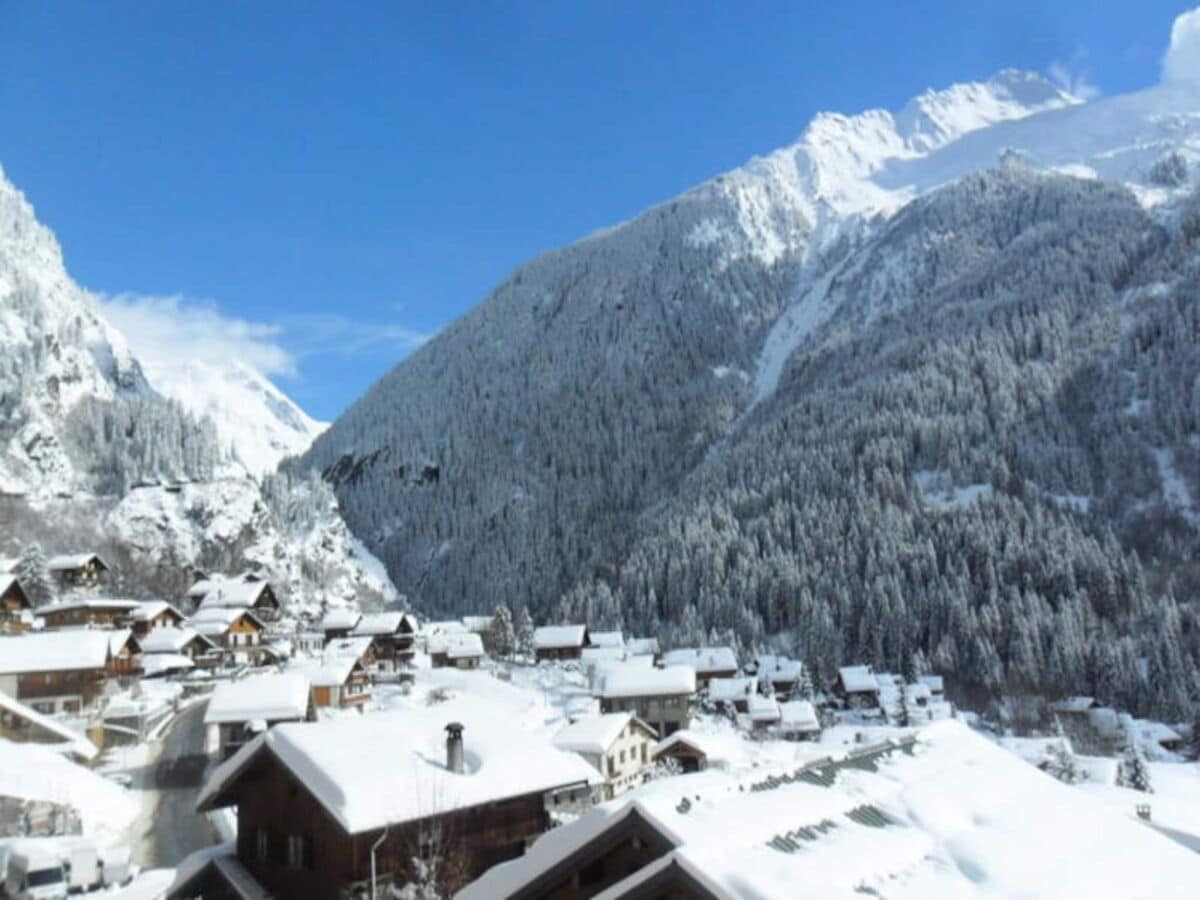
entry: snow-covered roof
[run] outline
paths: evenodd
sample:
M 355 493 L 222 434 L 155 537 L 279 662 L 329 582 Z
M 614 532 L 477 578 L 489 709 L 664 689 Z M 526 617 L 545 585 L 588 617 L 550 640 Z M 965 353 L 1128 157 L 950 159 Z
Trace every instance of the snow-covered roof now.
M 779 704 L 779 718 L 780 726 L 786 730 L 801 731 L 820 731 L 819 720 L 814 706 L 811 702 L 802 700 L 795 700 Z
M 106 632 L 109 637 L 109 651 L 111 655 L 116 656 L 126 647 L 133 635 L 130 629 L 127 628 L 123 629 L 114 629 Z
M 220 635 L 226 633 L 240 618 L 245 617 L 260 628 L 265 627 L 261 621 L 249 610 L 239 608 L 214 606 L 201 608 L 188 620 L 187 624 L 200 634 L 207 636 Z
M 593 716 L 583 717 L 561 729 L 553 738 L 554 745 L 562 749 L 581 753 L 600 754 L 607 752 L 633 718 L 632 712 L 619 712 Z
M 839 678 L 845 691 L 849 693 L 878 693 L 879 685 L 869 665 L 842 666 L 839 670 Z
M 557 625 L 555 626 L 542 626 L 535 629 L 534 636 L 534 645 L 536 649 L 551 649 L 578 648 L 584 645 L 587 629 L 586 625 Z
M 6 593 L 15 585 L 20 586 L 19 581 L 17 576 L 13 574 L 0 574 L 0 598 Z M 25 601 L 29 602 L 27 596 Z
M 583 782 L 599 783 L 599 773 L 578 755 L 559 749 L 490 709 L 486 699 L 465 696 L 431 707 L 340 718 L 314 723 L 278 725 L 254 740 L 218 768 L 201 793 L 196 808 L 206 810 L 233 802 L 222 794 L 258 754 L 269 754 L 292 773 L 346 832 L 353 834 L 461 808 L 470 807 Z M 445 726 L 452 722 L 462 723 L 466 772 L 454 773 L 445 766 Z M 380 752 L 364 752 L 364 748 L 380 748 Z
M 592 646 L 581 648 L 581 660 L 585 663 L 594 663 L 615 661 L 620 662 L 626 658 L 626 650 L 621 646 Z
M 27 721 L 47 733 L 59 739 L 64 747 L 76 756 L 89 761 L 98 756 L 99 751 L 95 745 L 81 733 L 67 727 L 56 720 L 11 697 L 0 691 L 0 708 L 7 716 Z
M 779 721 L 782 715 L 779 703 L 773 698 L 766 697 L 759 694 L 752 694 L 747 700 L 747 708 L 750 719 L 757 723 L 770 723 Z
M 1161 722 L 1149 720 L 1132 720 L 1132 727 L 1138 737 L 1142 740 L 1161 744 L 1181 741 L 1182 737 L 1176 730 Z
M 697 648 L 680 648 L 665 652 L 662 657 L 663 664 L 668 667 L 677 666 L 689 666 L 698 674 L 702 675 L 715 672 L 725 672 L 736 671 L 738 667 L 736 656 L 731 647 L 699 647 Z
M 758 667 L 757 671 L 761 675 L 765 675 L 774 683 L 793 682 L 798 679 L 803 668 L 802 662 L 787 657 L 767 655 L 759 657 L 757 661 Z
M 204 595 L 200 608 L 234 608 L 247 609 L 253 607 L 270 587 L 269 583 L 264 581 L 221 580 L 215 584 L 214 588 Z
M 144 655 L 151 655 L 161 653 L 177 653 L 194 640 L 198 639 L 212 647 L 216 646 L 210 639 L 189 628 L 163 627 L 148 631 L 145 635 L 138 638 L 138 642 Z
M 331 640 L 324 646 L 323 657 L 327 659 L 335 657 L 348 657 L 354 660 L 360 659 L 372 648 L 372 639 L 368 637 L 346 637 Z
M 703 735 L 690 729 L 680 729 L 656 743 L 652 753 L 656 756 L 678 744 L 685 744 L 701 752 L 706 756 L 710 755 L 712 749 L 707 738 Z
M 326 611 L 317 628 L 322 631 L 339 630 L 351 630 L 358 626 L 364 617 L 361 611 L 356 608 L 345 606 L 331 607 Z
M 17 636 L 0 637 L 0 673 L 34 673 L 38 672 L 103 669 L 110 657 L 110 635 L 108 631 L 92 629 L 74 629 L 57 631 L 27 632 Z
M 728 702 L 744 700 L 755 691 L 755 679 L 748 677 L 729 677 L 727 678 L 715 678 L 710 681 L 708 687 L 709 699 L 714 702 Z
M 300 672 L 252 675 L 237 681 L 226 682 L 219 685 L 210 699 L 204 720 L 206 724 L 245 722 L 260 718 L 269 722 L 285 720 L 301 720 L 305 718 L 308 708 L 310 692 L 310 680 Z
M 630 638 L 626 641 L 626 649 L 630 656 L 658 655 L 660 648 L 658 639 L 654 637 L 636 637 Z
M 149 621 L 168 611 L 174 613 L 180 620 L 184 618 L 183 614 L 171 604 L 163 600 L 141 601 L 131 612 L 132 621 L 139 622 Z
M 166 652 L 168 653 L 156 653 L 144 656 L 141 663 L 143 677 L 152 677 L 166 673 L 184 671 L 194 668 L 194 663 L 191 658 L 183 654 Z
M 20 563 L 20 559 L 15 557 L 0 557 L 0 573 L 15 573 Z
M 130 613 L 139 606 L 139 601 L 126 599 L 98 598 L 89 598 L 85 597 L 48 604 L 38 609 L 38 615 L 42 615 L 79 610 L 92 610 L 102 612 Z
M 357 624 L 353 627 L 351 634 L 355 636 L 383 636 L 396 634 L 405 618 L 405 614 L 400 612 L 382 612 L 362 615 Z
M 926 702 L 932 699 L 932 693 L 930 688 L 926 683 L 919 682 L 917 683 L 905 685 L 903 689 L 906 699 L 910 702 L 924 701 Z
M 924 684 L 934 693 L 944 693 L 944 677 L 940 675 L 930 674 L 918 676 L 918 682 Z
M 1050 704 L 1050 708 L 1054 711 L 1059 712 L 1085 712 L 1098 705 L 1094 698 L 1087 696 L 1075 696 L 1065 698 L 1055 701 Z
M 452 633 L 462 633 L 467 631 L 466 627 L 461 620 L 447 620 L 445 621 L 433 621 L 427 622 L 423 625 L 421 630 L 422 634 L 432 637 L 432 636 Z
M 478 634 L 483 634 L 490 630 L 493 617 L 485 615 L 472 615 L 463 617 L 462 622 L 466 630 Z
M 65 571 L 83 568 L 94 560 L 102 567 L 107 568 L 100 556 L 94 553 L 78 553 L 76 554 L 61 554 L 50 557 L 46 562 L 46 568 L 53 572 Z
M 693 694 L 696 689 L 695 671 L 686 666 L 674 666 L 663 669 L 624 664 L 606 668 L 600 681 L 596 695 L 607 699 L 653 696 L 676 696 Z
M 511 896 L 593 842 L 614 834 L 633 815 L 639 834 L 655 833 L 705 879 L 707 895 L 724 898 L 769 897 L 851 897 L 874 892 L 896 900 L 921 900 L 932 897 L 1044 897 L 1050 884 L 1055 896 L 1189 898 L 1200 875 L 1200 857 L 1141 824 L 1123 809 L 1113 811 L 1087 792 L 1058 782 L 957 722 L 943 722 L 925 728 L 912 756 L 897 748 L 865 768 L 846 766 L 829 785 L 820 777 L 796 777 L 796 770 L 750 775 L 713 771 L 653 781 L 541 836 L 523 856 L 493 868 L 459 894 L 457 900 L 478 900 Z M 613 889 L 607 896 L 642 896 Z
M 445 654 L 452 659 L 460 659 L 484 656 L 484 649 L 481 637 L 477 634 L 465 631 L 436 634 L 430 637 L 428 643 L 428 650 L 430 654 Z
M 594 631 L 589 633 L 590 642 L 592 647 L 624 647 L 624 637 L 621 631 L 618 630 L 614 631 L 602 631 L 598 632 Z

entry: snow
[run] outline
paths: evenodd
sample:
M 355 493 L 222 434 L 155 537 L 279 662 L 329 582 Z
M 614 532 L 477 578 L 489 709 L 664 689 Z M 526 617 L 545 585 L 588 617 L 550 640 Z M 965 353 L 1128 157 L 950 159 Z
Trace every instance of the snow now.
M 165 653 L 177 653 L 189 643 L 202 635 L 189 628 L 179 628 L 166 626 L 151 630 L 137 639 L 143 653 L 149 655 Z
M 715 703 L 722 702 L 744 701 L 755 689 L 755 680 L 748 677 L 734 677 L 732 678 L 716 678 L 710 681 L 708 687 L 708 695 L 710 700 Z
M 631 638 L 626 641 L 626 650 L 630 656 L 656 656 L 659 652 L 659 643 L 657 638 L 651 637 L 640 637 L 636 638 Z
M 877 681 L 869 666 L 858 665 L 839 668 L 839 678 L 845 691 L 849 693 L 877 692 L 879 688 Z
M 624 648 L 625 643 L 622 631 L 608 631 L 606 632 L 591 632 L 589 635 L 591 646 L 597 648 Z
M 683 665 L 660 669 L 625 664 L 612 666 L 604 671 L 597 692 L 597 696 L 610 699 L 668 695 L 691 695 L 696 691 L 695 670 Z
M 299 779 L 343 828 L 353 834 L 434 814 L 441 811 L 473 806 L 580 782 L 599 783 L 597 772 L 579 756 L 558 749 L 497 714 L 485 698 L 463 696 L 432 707 L 334 719 L 318 723 L 282 724 L 257 738 L 220 767 L 201 793 L 197 808 L 205 809 L 260 751 L 269 752 Z M 445 767 L 445 726 L 451 722 L 463 723 L 465 773 L 454 773 Z M 364 753 L 362 748 L 387 748 L 385 753 Z
M 1160 448 L 1152 451 L 1158 469 L 1164 497 L 1168 505 L 1182 516 L 1192 527 L 1200 527 L 1200 514 L 1197 513 L 1193 496 L 1185 480 L 1174 465 L 1174 455 L 1170 450 Z
M 143 656 L 141 663 L 143 676 L 149 678 L 165 674 L 190 670 L 195 667 L 194 661 L 189 657 L 180 653 L 161 652 Z
M 580 753 L 595 754 L 605 754 L 632 719 L 632 712 L 604 714 L 582 718 L 566 726 L 553 737 L 553 744 L 561 749 Z
M 263 625 L 253 613 L 246 609 L 213 606 L 199 609 L 188 621 L 188 625 L 203 636 L 210 637 L 224 634 L 240 619 L 245 617 L 257 624 L 261 629 Z
M 55 749 L 43 745 L 28 743 L 14 743 L 0 738 L 0 795 L 72 806 L 79 814 L 84 831 L 106 846 L 120 839 L 123 830 L 137 816 L 137 804 L 128 791 L 83 767 L 67 760 Z
M 791 731 L 819 731 L 820 727 L 816 711 L 812 703 L 808 701 L 789 701 L 779 705 L 780 721 L 781 728 Z
M 109 655 L 110 634 L 106 631 L 90 629 L 75 629 L 58 631 L 30 632 L 17 636 L 0 637 L 0 672 L 10 673 L 62 671 L 105 668 Z
M 78 554 L 65 554 L 52 556 L 46 562 L 46 567 L 50 572 L 82 569 L 94 560 L 102 566 L 103 562 L 95 553 L 80 553 Z
M 783 704 L 779 704 L 775 699 L 752 693 L 747 700 L 747 709 L 750 720 L 755 723 L 772 723 L 780 721 L 782 714 L 782 708 Z
M 465 632 L 450 632 L 431 636 L 428 641 L 428 653 L 433 654 L 446 654 L 449 659 L 460 659 L 480 657 L 485 653 L 481 637 L 477 634 Z
M 219 607 L 247 609 L 253 607 L 259 600 L 263 593 L 270 585 L 264 581 L 247 581 L 232 579 L 210 579 L 210 588 L 199 605 L 203 608 Z
M 557 649 L 582 647 L 587 631 L 586 625 L 563 625 L 559 626 L 542 626 L 535 629 L 534 636 L 534 646 L 538 649 Z
M 318 630 L 322 631 L 343 630 L 352 630 L 359 624 L 363 617 L 360 610 L 350 607 L 333 607 L 325 613 L 318 626 Z
M 1114 813 L 1085 792 L 1059 783 L 956 722 L 935 724 L 922 731 L 913 756 L 896 750 L 879 762 L 877 772 L 842 766 L 830 788 L 800 780 L 768 782 L 761 771 L 751 778 L 713 770 L 649 783 L 540 838 L 524 857 L 495 868 L 459 895 L 462 900 L 508 895 L 550 864 L 582 846 L 634 811 L 675 848 L 675 854 L 713 884 L 717 897 L 793 897 L 799 884 L 806 896 L 837 897 L 867 894 L 892 898 L 1111 897 L 1190 897 L 1200 870 L 1200 857 L 1126 816 Z M 802 835 L 798 829 L 832 823 Z
M 39 608 L 38 615 L 43 615 L 47 612 L 51 613 L 78 610 L 112 611 L 124 613 L 132 613 L 139 605 L 138 601 L 86 597 L 79 599 L 52 603 Z
M 181 621 L 184 617 L 178 609 L 166 601 L 160 600 L 156 601 L 141 601 L 131 612 L 131 619 L 135 622 L 147 622 L 168 611 L 173 612 Z
M 307 712 L 310 690 L 309 681 L 302 673 L 289 672 L 278 674 L 256 674 L 237 681 L 222 683 L 216 688 L 206 710 L 204 720 L 206 724 L 247 722 L 256 718 L 271 722 L 289 719 L 304 719 Z
M 84 735 L 65 726 L 53 718 L 45 715 L 0 691 L 0 711 L 11 717 L 27 721 L 60 739 L 62 748 L 86 761 L 94 760 L 99 752 L 95 745 Z
M 680 666 L 690 667 L 698 674 L 736 671 L 738 667 L 736 656 L 730 647 L 701 647 L 699 648 L 682 648 L 668 651 L 662 655 L 663 665 L 667 667 Z
M 361 636 L 393 635 L 398 633 L 405 617 L 405 613 L 393 612 L 385 612 L 363 615 L 351 631 L 352 635 Z

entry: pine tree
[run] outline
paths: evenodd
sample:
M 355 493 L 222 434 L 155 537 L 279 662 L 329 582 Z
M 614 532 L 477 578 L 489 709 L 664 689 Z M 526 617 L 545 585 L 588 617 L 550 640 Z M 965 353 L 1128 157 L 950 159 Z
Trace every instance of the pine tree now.
M 490 651 L 499 659 L 507 659 L 512 657 L 517 650 L 517 637 L 515 632 L 511 613 L 507 605 L 502 603 L 496 607 L 488 632 L 488 643 Z
M 811 701 L 815 696 L 815 687 L 808 666 L 800 661 L 797 665 L 797 675 L 792 687 L 790 699 L 806 700 Z
M 897 724 L 901 727 L 911 727 L 912 723 L 912 713 L 907 685 L 902 685 L 899 689 L 899 711 Z
M 515 627 L 515 652 L 524 659 L 531 660 L 535 657 L 534 636 L 534 624 L 527 606 L 522 606 L 518 614 Z
M 1049 758 L 1045 765 L 1046 772 L 1066 784 L 1078 784 L 1086 780 L 1086 773 L 1082 768 L 1066 741 L 1057 741 L 1049 750 Z
M 1146 759 L 1140 748 L 1131 739 L 1120 765 L 1118 777 L 1118 785 L 1130 789 L 1147 793 L 1153 793 L 1149 767 Z
M 16 575 L 22 587 L 35 607 L 39 607 L 49 602 L 53 595 L 54 587 L 48 572 L 47 562 L 39 544 L 34 543 L 27 546 L 16 566 Z

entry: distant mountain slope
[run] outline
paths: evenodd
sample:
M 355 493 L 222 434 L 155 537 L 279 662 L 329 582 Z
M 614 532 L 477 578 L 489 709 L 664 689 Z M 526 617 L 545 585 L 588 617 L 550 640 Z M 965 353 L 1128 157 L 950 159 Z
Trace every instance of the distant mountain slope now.
M 688 641 L 729 635 L 746 642 L 784 641 L 829 672 L 836 663 L 861 656 L 888 667 L 910 667 L 931 658 L 966 684 L 1096 691 L 1178 712 L 1195 677 L 1192 613 L 1147 584 L 1132 548 L 1167 573 L 1193 552 L 1197 472 L 1193 381 L 1200 373 L 1188 311 L 1192 219 L 1182 211 L 1200 146 L 1200 86 L 1172 86 L 1084 105 L 1032 74 L 1005 72 L 988 82 L 926 93 L 900 112 L 818 117 L 795 145 L 758 159 L 621 225 L 525 264 L 481 304 L 393 370 L 316 441 L 303 461 L 333 482 L 351 527 L 386 563 L 397 584 L 432 610 L 465 612 L 503 599 L 547 615 L 583 615 Z
M 96 300 L 69 278 L 57 242 L 21 194 L 0 173 L 0 522 L 0 552 L 13 556 L 36 540 L 51 552 L 99 546 L 124 565 L 124 589 L 173 593 L 184 586 L 192 568 L 235 570 L 250 565 L 270 571 L 295 611 L 318 608 L 322 601 L 380 603 L 395 599 L 395 591 L 346 529 L 329 487 L 318 481 L 266 473 L 281 455 L 302 449 L 318 427 L 261 376 L 235 364 L 222 371 L 195 372 L 190 385 L 154 366 L 150 381 L 122 335 L 101 316 Z M 242 461 L 248 461 L 263 478 L 254 478 Z

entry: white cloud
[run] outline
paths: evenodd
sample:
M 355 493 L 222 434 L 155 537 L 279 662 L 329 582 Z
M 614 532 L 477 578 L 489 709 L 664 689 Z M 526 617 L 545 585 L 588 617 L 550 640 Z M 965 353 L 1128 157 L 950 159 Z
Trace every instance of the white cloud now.
M 335 314 L 314 314 L 285 317 L 280 321 L 288 337 L 288 344 L 300 358 L 328 354 L 352 356 L 368 350 L 390 347 L 399 350 L 412 350 L 427 341 L 431 335 L 397 324 L 357 319 Z
M 1068 61 L 1055 60 L 1050 64 L 1048 72 L 1051 79 L 1062 89 L 1073 96 L 1084 101 L 1090 101 L 1100 96 L 1100 89 L 1090 81 L 1086 69 L 1087 53 L 1081 49 L 1074 52 Z
M 1162 79 L 1166 82 L 1200 80 L 1200 7 L 1178 16 L 1173 23 L 1169 45 L 1162 62 Z
M 125 294 L 100 300 L 102 313 L 127 339 L 135 354 L 151 368 L 172 368 L 191 361 L 221 365 L 234 360 L 242 362 L 267 376 L 292 376 L 297 374 L 296 358 L 281 344 L 282 328 L 277 325 L 253 322 L 223 314 L 214 302 L 185 299 L 179 296 L 144 296 Z

